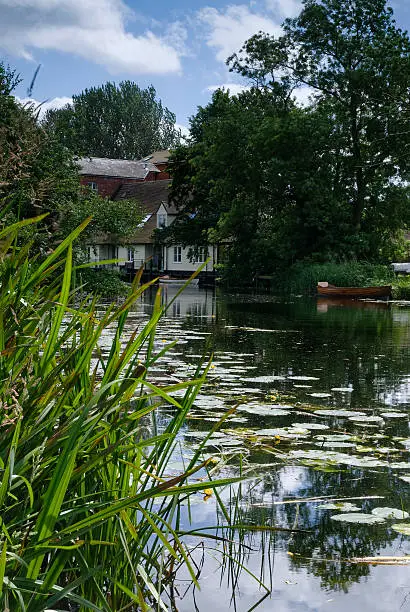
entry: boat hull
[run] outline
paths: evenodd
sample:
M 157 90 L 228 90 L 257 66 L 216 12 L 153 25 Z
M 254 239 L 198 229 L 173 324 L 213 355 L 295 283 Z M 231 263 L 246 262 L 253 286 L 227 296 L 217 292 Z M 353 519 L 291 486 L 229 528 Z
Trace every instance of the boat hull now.
M 320 297 L 336 297 L 354 299 L 372 299 L 389 298 L 391 295 L 392 286 L 364 287 L 339 287 L 328 285 L 327 287 L 317 286 L 317 292 Z

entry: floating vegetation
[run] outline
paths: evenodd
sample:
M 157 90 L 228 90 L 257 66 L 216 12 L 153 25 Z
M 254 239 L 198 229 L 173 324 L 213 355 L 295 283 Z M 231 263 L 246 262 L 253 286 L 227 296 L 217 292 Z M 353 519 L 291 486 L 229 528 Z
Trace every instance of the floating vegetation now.
M 271 376 L 262 376 L 250 378 L 245 378 L 246 382 L 263 383 L 268 383 L 278 381 L 282 381 L 286 380 L 286 377 L 278 375 L 279 376 L 273 375 Z
M 399 509 L 384 507 L 377 507 L 372 510 L 372 515 L 386 519 L 401 519 L 403 520 L 409 518 L 409 514 L 406 511 Z
M 304 376 L 300 375 L 302 376 L 288 376 L 289 381 L 290 380 L 305 381 L 316 381 L 320 380 L 320 378 L 312 376 Z
M 326 398 L 331 397 L 331 394 L 329 393 L 322 392 L 318 392 L 316 393 L 312 393 L 308 394 L 309 396 L 317 398 Z
M 346 513 L 351 512 L 360 512 L 361 508 L 355 505 L 350 502 L 338 502 L 334 503 L 330 502 L 328 503 L 322 504 L 318 506 L 319 509 L 328 510 L 339 510 Z
M 351 512 L 353 513 L 348 513 L 336 515 L 331 516 L 331 519 L 336 521 L 343 522 L 352 523 L 373 525 L 374 524 L 382 523 L 386 520 L 384 518 L 371 514 L 361 513 Z
M 372 423 L 383 424 L 384 422 L 383 418 L 382 418 L 378 416 L 366 416 L 368 415 L 362 416 L 356 416 L 358 415 L 350 417 L 349 418 L 350 421 L 354 421 L 356 423 Z
M 395 531 L 403 535 L 410 536 L 410 523 L 397 523 L 399 524 L 395 524 L 391 525 L 391 528 Z
M 353 392 L 353 387 L 335 387 L 331 389 L 331 391 L 336 392 L 350 393 Z
M 360 416 L 358 417 L 366 416 L 365 413 L 357 411 L 340 409 L 324 409 L 320 410 L 315 410 L 315 414 L 319 416 L 327 416 L 345 418 Z

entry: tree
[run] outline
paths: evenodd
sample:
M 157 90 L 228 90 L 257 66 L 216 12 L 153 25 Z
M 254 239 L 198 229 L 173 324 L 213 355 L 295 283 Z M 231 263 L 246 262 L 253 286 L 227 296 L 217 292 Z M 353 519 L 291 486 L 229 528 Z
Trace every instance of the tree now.
M 82 242 L 77 244 L 76 256 L 80 260 L 84 255 L 84 247 L 87 240 L 91 242 L 96 235 L 113 234 L 117 240 L 124 240 L 137 226 L 142 216 L 140 206 L 134 202 L 112 202 L 100 197 L 81 187 L 75 156 L 54 135 L 38 123 L 38 110 L 31 105 L 22 105 L 11 95 L 19 79 L 14 71 L 0 63 L 0 189 L 1 221 L 9 223 L 47 213 L 47 218 L 33 230 L 33 226 L 28 226 L 23 234 L 23 241 L 34 240 L 44 254 L 63 239 L 89 215 L 94 219 L 82 236 Z
M 229 68 L 250 79 L 257 87 L 272 88 L 283 82 L 289 87 L 306 85 L 314 89 L 317 107 L 328 116 L 335 126 L 336 141 L 333 150 L 333 166 L 339 180 L 345 187 L 345 200 L 350 209 L 352 233 L 360 243 L 360 231 L 371 233 L 384 225 L 394 232 L 402 223 L 407 213 L 408 197 L 397 187 L 409 172 L 410 133 L 408 109 L 410 100 L 410 41 L 408 35 L 396 26 L 391 9 L 386 6 L 385 0 L 304 0 L 302 13 L 296 18 L 284 22 L 284 35 L 278 38 L 260 32 L 246 42 L 242 50 L 228 59 Z M 366 256 L 369 240 L 357 252 Z
M 175 128 L 176 116 L 157 99 L 155 87 L 151 86 L 146 89 L 142 89 L 132 81 L 123 81 L 119 85 L 109 82 L 99 87 L 93 87 L 73 96 L 73 102 L 61 109 L 48 111 L 43 123 L 44 127 L 58 138 L 62 144 L 78 155 L 88 155 L 98 157 L 129 159 L 139 159 L 158 149 L 165 149 L 176 145 L 180 139 L 180 131 Z

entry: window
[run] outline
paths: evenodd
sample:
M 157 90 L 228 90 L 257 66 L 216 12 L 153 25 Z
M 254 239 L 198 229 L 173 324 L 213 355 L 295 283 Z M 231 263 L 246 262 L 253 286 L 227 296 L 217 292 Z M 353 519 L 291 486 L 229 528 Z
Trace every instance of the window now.
M 206 261 L 208 253 L 207 254 L 207 249 L 204 247 L 200 247 L 202 248 L 199 248 L 195 261 L 195 263 L 203 263 Z
M 95 182 L 88 182 L 87 185 L 92 191 L 98 192 L 98 184 Z
M 175 246 L 174 249 L 174 255 L 173 262 L 176 263 L 181 263 L 182 259 L 182 247 L 180 246 Z
M 128 249 L 128 260 L 129 262 L 133 262 L 134 260 L 135 254 L 133 249 Z
M 158 214 L 157 217 L 157 227 L 160 228 L 164 228 L 166 227 L 167 215 L 165 214 Z

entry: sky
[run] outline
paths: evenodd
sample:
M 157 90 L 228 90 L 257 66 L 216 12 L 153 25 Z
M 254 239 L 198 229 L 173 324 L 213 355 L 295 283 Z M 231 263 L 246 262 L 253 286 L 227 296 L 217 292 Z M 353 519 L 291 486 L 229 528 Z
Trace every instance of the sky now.
M 297 15 L 301 7 L 300 0 L 258 0 L 231 2 L 223 0 L 103 0 L 0 0 L 0 59 L 18 71 L 23 80 L 16 93 L 21 99 L 27 98 L 27 90 L 37 65 L 42 64 L 32 96 L 43 103 L 43 108 L 63 106 L 73 95 L 91 86 L 97 86 L 107 81 L 133 80 L 142 87 L 153 84 L 162 103 L 175 113 L 179 126 L 187 126 L 189 117 L 195 114 L 197 107 L 206 105 L 215 89 L 224 85 L 234 94 L 247 84 L 237 76 L 230 73 L 225 64 L 226 58 L 239 49 L 245 40 L 260 30 L 279 35 L 284 18 Z M 391 0 L 398 26 L 410 31 L 410 0 Z

